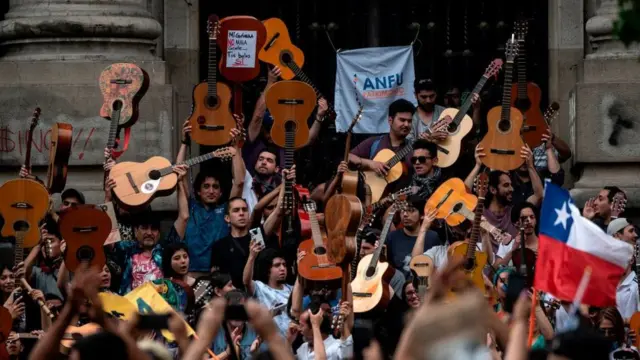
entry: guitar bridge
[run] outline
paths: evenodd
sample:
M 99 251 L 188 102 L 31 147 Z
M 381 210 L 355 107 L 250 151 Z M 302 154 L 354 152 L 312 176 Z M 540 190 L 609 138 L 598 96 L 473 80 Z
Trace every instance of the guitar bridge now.
M 438 152 L 439 151 L 443 153 L 448 155 L 449 153 L 449 151 L 443 147 L 439 145 L 437 145 Z
M 217 131 L 224 130 L 224 126 L 220 125 L 211 125 L 201 124 L 203 125 L 199 125 L 199 129 L 202 130 L 213 131 Z
M 353 295 L 351 296 L 356 297 L 364 297 L 368 298 L 372 297 L 373 294 L 371 293 L 367 293 L 355 292 L 351 294 Z
M 514 150 L 502 149 L 493 149 L 493 148 L 489 151 L 493 154 L 502 155 L 515 155 L 515 151 Z
M 526 125 L 522 127 L 522 132 L 536 131 L 537 127 L 538 126 L 533 125 L 529 126 Z

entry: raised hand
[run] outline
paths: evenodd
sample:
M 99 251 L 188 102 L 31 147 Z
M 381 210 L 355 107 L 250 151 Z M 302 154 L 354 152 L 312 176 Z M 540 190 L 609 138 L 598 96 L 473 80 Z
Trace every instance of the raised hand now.
M 178 181 L 182 180 L 187 173 L 188 167 L 187 165 L 181 164 L 182 165 L 177 165 L 173 166 L 173 172 L 175 172 L 178 176 Z
M 527 144 L 526 144 L 521 147 L 520 154 L 521 159 L 525 159 L 526 163 L 529 168 L 533 168 L 534 164 L 533 154 L 531 150 Z
M 436 217 L 438 210 L 439 209 L 434 208 L 430 208 L 425 212 L 424 216 L 421 227 L 422 227 L 422 230 L 428 230 L 431 226 Z
M 547 128 L 547 130 L 542 136 L 542 141 L 545 145 L 545 148 L 548 149 L 552 149 L 553 147 L 553 141 L 554 135 L 551 130 L 551 128 Z
M 474 109 L 479 109 L 481 106 L 482 101 L 479 95 L 480 94 L 474 93 L 473 92 L 471 101 Z
M 282 172 L 282 177 L 288 180 L 295 180 L 296 178 L 296 169 L 295 171 L 296 166 L 294 165 L 289 169 L 283 169 Z
M 482 163 L 481 159 L 486 156 L 486 153 L 484 153 L 484 147 L 480 146 L 480 144 L 478 144 L 475 149 L 475 153 L 474 155 L 477 167 L 482 165 Z
M 594 198 L 590 198 L 585 204 L 582 213 L 583 216 L 588 219 L 593 219 L 596 213 L 595 204 L 595 200 Z
M 191 124 L 189 120 L 187 120 L 183 123 L 182 134 L 182 142 L 184 143 L 186 143 L 191 140 L 190 139 L 192 128 Z
M 310 309 L 309 312 L 310 319 L 312 326 L 314 326 L 320 328 L 321 325 L 323 321 L 324 310 L 321 307 L 316 314 L 313 314 Z
M 23 165 L 22 165 L 19 173 L 19 177 L 21 178 L 25 178 L 29 177 L 31 172 L 30 169 Z
M 337 173 L 339 174 L 343 174 L 344 172 L 348 171 L 348 166 L 347 162 L 343 161 L 341 161 L 337 169 Z
M 277 66 L 273 66 L 275 67 L 271 68 L 268 74 L 268 78 L 267 85 L 268 86 L 276 82 L 277 82 L 280 77 L 281 73 L 281 69 Z
M 317 103 L 318 107 L 317 116 L 321 118 L 322 117 L 325 115 L 328 109 L 328 104 L 327 100 L 323 97 L 321 97 L 318 101 Z
M 250 256 L 254 257 L 254 258 L 264 249 L 264 245 L 260 242 L 259 242 L 252 240 L 251 239 L 250 246 Z

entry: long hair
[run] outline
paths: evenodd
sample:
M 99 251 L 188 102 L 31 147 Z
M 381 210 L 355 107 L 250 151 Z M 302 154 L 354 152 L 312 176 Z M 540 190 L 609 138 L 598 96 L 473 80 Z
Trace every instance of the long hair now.
M 603 320 L 609 320 L 613 325 L 614 339 L 618 342 L 618 346 L 624 345 L 626 335 L 625 332 L 624 321 L 620 313 L 616 307 L 608 307 L 601 310 L 598 321 L 597 326 L 599 328 Z
M 275 258 L 280 258 L 285 259 L 283 254 L 282 254 L 277 250 L 272 248 L 268 248 L 261 251 L 256 260 L 254 275 L 255 280 L 258 280 L 268 285 L 272 265 Z
M 165 278 L 178 277 L 179 275 L 173 269 L 171 264 L 173 255 L 180 250 L 184 250 L 188 255 L 188 246 L 184 243 L 180 242 L 178 243 L 173 243 L 166 246 L 163 251 L 162 260 L 162 270 Z

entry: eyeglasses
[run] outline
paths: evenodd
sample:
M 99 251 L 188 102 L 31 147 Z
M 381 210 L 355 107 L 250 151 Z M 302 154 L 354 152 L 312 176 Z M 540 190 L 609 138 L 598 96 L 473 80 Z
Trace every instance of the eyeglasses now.
M 406 294 L 407 297 L 412 297 L 417 295 L 417 292 L 414 290 L 409 290 L 411 291 L 407 291 Z
M 75 202 L 71 202 L 67 200 L 65 200 L 62 202 L 64 206 L 69 207 L 75 207 L 79 204 Z
M 423 156 L 419 156 L 417 157 L 411 157 L 410 159 L 412 164 L 419 163 L 426 163 L 427 159 L 428 160 L 434 159 L 431 157 Z

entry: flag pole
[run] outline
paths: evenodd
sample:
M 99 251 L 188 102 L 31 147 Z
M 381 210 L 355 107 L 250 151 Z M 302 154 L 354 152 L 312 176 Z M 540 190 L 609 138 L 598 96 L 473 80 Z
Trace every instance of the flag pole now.
M 582 278 L 576 291 L 576 294 L 573 301 L 571 310 L 570 314 L 576 315 L 582 302 L 583 297 L 589 282 L 592 271 L 592 268 L 589 266 L 587 266 L 584 271 Z
M 533 342 L 533 338 L 535 327 L 536 321 L 535 316 L 536 308 L 538 304 L 538 292 L 534 287 L 533 290 L 531 306 L 531 310 L 529 320 L 529 324 L 528 341 L 527 343 L 529 348 L 532 346 Z

